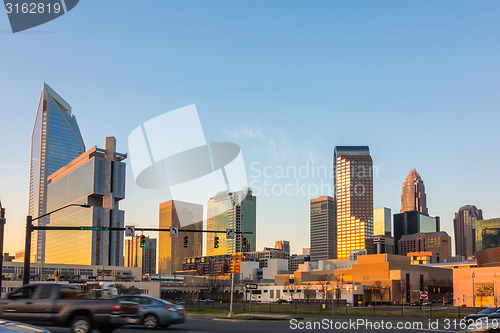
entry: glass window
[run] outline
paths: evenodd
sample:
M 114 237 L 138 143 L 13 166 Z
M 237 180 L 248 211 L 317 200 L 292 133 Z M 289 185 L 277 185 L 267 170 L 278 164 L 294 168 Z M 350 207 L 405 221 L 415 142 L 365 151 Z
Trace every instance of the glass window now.
M 23 287 L 15 291 L 11 294 L 9 298 L 14 299 L 32 299 L 35 293 L 37 286 L 26 286 L 28 287 Z

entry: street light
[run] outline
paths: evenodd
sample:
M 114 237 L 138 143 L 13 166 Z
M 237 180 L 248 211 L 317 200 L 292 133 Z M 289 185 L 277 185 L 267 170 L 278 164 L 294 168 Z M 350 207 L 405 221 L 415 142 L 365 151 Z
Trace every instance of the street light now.
M 26 219 L 26 226 L 25 249 L 24 261 L 23 276 L 23 285 L 29 284 L 30 278 L 30 269 L 31 233 L 34 229 L 33 228 L 32 222 L 39 219 L 50 215 L 51 214 L 66 208 L 73 206 L 85 208 L 90 208 L 91 206 L 87 204 L 69 204 L 59 208 L 52 211 L 39 216 L 33 219 L 29 214 Z

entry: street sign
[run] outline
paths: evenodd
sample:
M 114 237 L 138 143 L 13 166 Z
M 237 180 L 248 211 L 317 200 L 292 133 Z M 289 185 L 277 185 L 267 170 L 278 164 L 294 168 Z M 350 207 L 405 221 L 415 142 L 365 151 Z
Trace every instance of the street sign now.
M 226 229 L 226 239 L 234 239 L 235 237 L 234 229 Z
M 420 299 L 422 299 L 423 300 L 428 299 L 428 292 L 424 291 L 421 291 L 420 294 Z
M 93 226 L 80 226 L 80 230 L 84 230 L 101 231 L 109 231 L 109 227 Z
M 125 236 L 129 236 L 133 237 L 135 234 L 135 226 L 125 226 Z
M 170 227 L 170 237 L 178 237 L 179 233 L 178 227 Z
M 253 290 L 254 290 L 258 289 L 258 285 L 256 284 L 246 284 L 246 289 Z

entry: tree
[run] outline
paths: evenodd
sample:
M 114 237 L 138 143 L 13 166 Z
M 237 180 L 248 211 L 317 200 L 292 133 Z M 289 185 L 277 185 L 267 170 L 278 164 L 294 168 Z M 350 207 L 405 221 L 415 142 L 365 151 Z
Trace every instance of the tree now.
M 339 305 L 339 301 L 341 298 L 343 286 L 344 284 L 343 275 L 339 276 L 336 276 L 334 282 L 335 296 L 337 301 L 337 305 Z
M 285 283 L 285 287 L 286 291 L 290 298 L 290 301 L 294 304 L 295 310 L 296 312 L 297 310 L 297 306 L 294 296 L 300 289 L 300 287 L 295 280 L 296 279 L 289 279 L 289 281 Z
M 331 283 L 332 279 L 332 276 L 327 274 L 323 274 L 318 280 L 318 284 L 320 285 L 320 289 L 319 290 L 322 296 L 323 303 L 324 302 L 326 302 L 328 293 L 328 287 Z
M 302 287 L 304 291 L 304 296 L 307 300 L 308 305 L 311 297 L 316 295 L 316 291 L 313 285 L 309 284 L 304 284 Z

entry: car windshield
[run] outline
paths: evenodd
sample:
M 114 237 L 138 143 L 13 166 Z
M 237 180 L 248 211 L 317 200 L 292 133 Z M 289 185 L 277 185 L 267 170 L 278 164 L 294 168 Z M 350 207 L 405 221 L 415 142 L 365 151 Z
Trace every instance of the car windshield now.
M 496 308 L 488 308 L 483 310 L 477 313 L 481 314 L 489 314 L 494 312 L 498 309 Z

